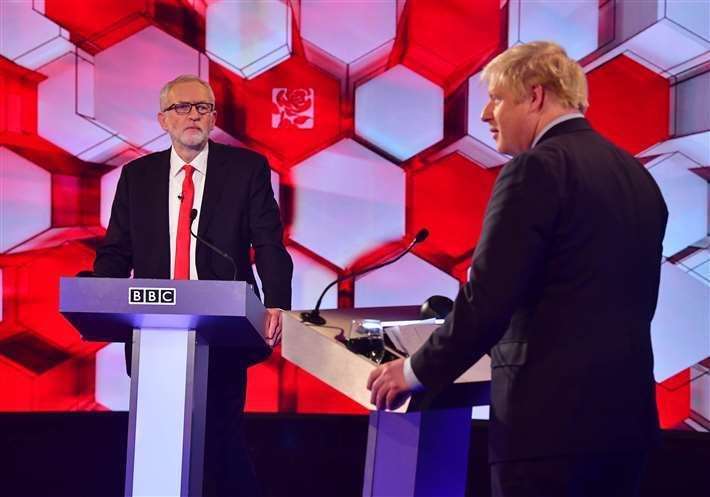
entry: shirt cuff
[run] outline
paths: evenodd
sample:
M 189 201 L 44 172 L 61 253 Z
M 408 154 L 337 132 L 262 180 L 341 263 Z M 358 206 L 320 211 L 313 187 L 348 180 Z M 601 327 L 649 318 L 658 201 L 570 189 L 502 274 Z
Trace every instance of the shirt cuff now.
M 410 391 L 415 392 L 420 391 L 425 389 L 424 385 L 419 381 L 414 372 L 411 365 L 411 358 L 409 357 L 405 359 L 403 366 L 403 373 L 405 382 Z

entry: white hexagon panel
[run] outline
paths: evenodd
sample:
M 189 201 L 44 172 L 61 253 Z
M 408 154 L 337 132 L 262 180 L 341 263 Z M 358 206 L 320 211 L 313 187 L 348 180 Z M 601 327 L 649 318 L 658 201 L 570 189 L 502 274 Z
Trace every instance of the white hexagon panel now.
M 403 65 L 397 65 L 357 88 L 355 94 L 355 131 L 358 135 L 399 160 L 405 160 L 424 149 L 443 139 L 444 97 L 443 89 Z
M 558 0 L 510 0 L 508 10 L 509 15 L 508 28 L 508 42 L 509 46 L 533 41 L 542 40 L 554 41 L 564 47 L 570 57 L 580 59 L 598 48 L 599 3 L 592 1 L 574 1 L 562 2 Z
M 6 148 L 0 146 L 0 253 L 4 252 L 50 227 L 51 219 L 51 177 L 50 173 Z
M 666 155 L 674 152 L 678 152 L 701 165 L 710 165 L 710 130 L 693 134 L 670 139 L 653 146 L 637 155 L 640 157 L 652 157 L 660 155 Z
M 482 81 L 480 72 L 469 78 L 466 104 L 467 110 L 467 135 L 452 143 L 432 156 L 432 160 L 437 160 L 447 156 L 454 152 L 458 152 L 484 168 L 489 168 L 501 165 L 510 160 L 508 156 L 497 151 L 495 142 L 489 130 L 489 125 L 481 120 L 481 114 L 489 98 L 488 86 Z
M 291 247 L 286 247 L 293 261 L 292 293 L 291 308 L 295 310 L 309 310 L 314 307 L 321 293 L 326 286 L 337 278 L 337 273 Z M 332 309 L 337 307 L 337 287 L 332 287 L 324 297 L 320 309 Z M 259 289 L 263 287 L 255 266 L 252 267 Z
M 100 223 L 104 228 L 108 227 L 108 223 L 110 218 L 113 201 L 116 191 L 117 185 L 121 172 L 122 166 L 119 166 L 102 176 L 100 188 Z
M 690 275 L 686 271 L 666 261 L 661 267 L 661 283 L 657 308 L 651 327 L 654 358 L 654 370 L 656 381 L 661 382 L 710 356 L 710 285 Z
M 292 169 L 292 180 L 295 188 L 294 217 L 291 234 L 292 239 L 340 267 L 345 268 L 359 256 L 383 243 L 399 239 L 404 235 L 405 221 L 405 174 L 400 168 L 351 139 L 344 139 L 307 159 Z
M 300 29 L 307 59 L 340 79 L 344 86 L 350 81 L 357 80 L 365 74 L 385 65 L 395 39 L 397 18 L 397 0 L 364 1 L 338 0 L 327 2 L 320 0 L 303 0 L 300 5 Z
M 670 257 L 708 234 L 708 198 L 709 188 L 708 183 L 688 169 L 699 167 L 699 165 L 680 153 L 674 153 L 661 156 L 648 163 L 647 168 L 658 184 L 667 205 L 669 214 L 665 237 L 663 243 L 663 256 Z
M 650 69 L 665 76 L 677 75 L 710 59 L 710 2 L 703 1 L 653 0 L 614 2 L 613 6 L 615 10 L 613 18 L 614 33 L 613 40 L 604 47 L 604 54 L 584 68 L 588 71 L 623 53 Z
M 165 134 L 159 125 L 156 116 L 159 109 L 159 93 L 164 84 L 182 74 L 199 74 L 207 71 L 207 65 L 196 50 L 153 26 L 149 26 L 96 55 L 94 60 L 95 100 L 95 119 L 117 132 L 133 145 L 151 150 L 165 148 Z
M 289 58 L 292 50 L 292 34 L 291 30 L 292 18 L 291 9 L 284 0 L 243 0 L 236 2 L 232 0 L 219 0 L 209 4 L 206 11 L 206 52 L 209 58 L 242 77 L 251 79 Z
M 355 307 L 397 306 L 404 305 L 420 305 L 428 298 L 434 295 L 442 295 L 454 299 L 458 291 L 460 284 L 456 279 L 416 256 L 410 253 L 395 263 L 367 274 L 357 279 L 354 286 Z
M 0 4 L 0 55 L 24 67 L 35 70 L 53 59 L 73 50 L 74 46 L 69 40 L 69 32 L 45 17 L 33 3 L 41 4 L 30 0 L 18 1 L 10 1 L 2 0 Z
M 40 135 L 74 155 L 88 161 L 101 162 L 109 157 L 118 153 L 128 145 L 116 136 L 114 131 L 98 124 L 89 117 L 93 112 L 93 102 L 94 83 L 93 78 L 93 63 L 75 53 L 69 53 L 42 67 L 42 73 L 49 77 L 38 85 L 38 131 Z M 77 77 L 79 73 L 86 76 Z
M 123 343 L 110 343 L 96 353 L 95 382 L 95 400 L 99 403 L 113 411 L 129 409 L 130 397 L 130 378 L 126 373 L 125 348 Z

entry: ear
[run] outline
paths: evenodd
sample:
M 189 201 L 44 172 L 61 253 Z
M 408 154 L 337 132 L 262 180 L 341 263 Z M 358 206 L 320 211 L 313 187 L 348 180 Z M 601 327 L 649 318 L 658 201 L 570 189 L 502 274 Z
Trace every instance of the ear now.
M 540 85 L 535 85 L 531 87 L 530 97 L 530 101 L 532 110 L 536 111 L 540 111 L 543 107 L 546 94 L 544 88 Z
M 163 130 L 168 131 L 167 126 L 166 119 L 167 119 L 164 113 L 162 112 L 158 112 L 157 114 L 157 118 L 160 125 Z

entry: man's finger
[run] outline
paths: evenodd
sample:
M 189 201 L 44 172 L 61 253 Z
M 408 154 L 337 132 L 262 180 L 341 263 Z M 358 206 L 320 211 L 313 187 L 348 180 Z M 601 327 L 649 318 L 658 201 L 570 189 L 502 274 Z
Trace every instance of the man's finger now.
M 368 378 L 367 387 L 368 390 L 372 390 L 372 387 L 375 380 L 381 375 L 384 370 L 383 366 L 379 366 L 371 372 Z
M 273 339 L 274 335 L 275 335 L 276 325 L 276 319 L 274 315 L 270 313 L 267 312 L 267 326 L 266 337 L 269 339 Z

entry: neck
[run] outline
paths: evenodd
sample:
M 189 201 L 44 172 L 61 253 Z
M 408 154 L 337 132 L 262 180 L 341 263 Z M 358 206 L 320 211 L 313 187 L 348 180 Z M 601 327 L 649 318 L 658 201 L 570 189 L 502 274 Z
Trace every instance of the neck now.
M 201 144 L 194 147 L 189 147 L 179 143 L 174 143 L 172 144 L 175 151 L 180 158 L 188 164 L 194 160 L 197 155 L 205 148 L 207 141 Z
M 577 109 L 555 105 L 547 109 L 541 114 L 534 131 L 533 135 L 533 139 L 550 123 L 554 120 L 565 115 L 577 112 L 579 111 Z

